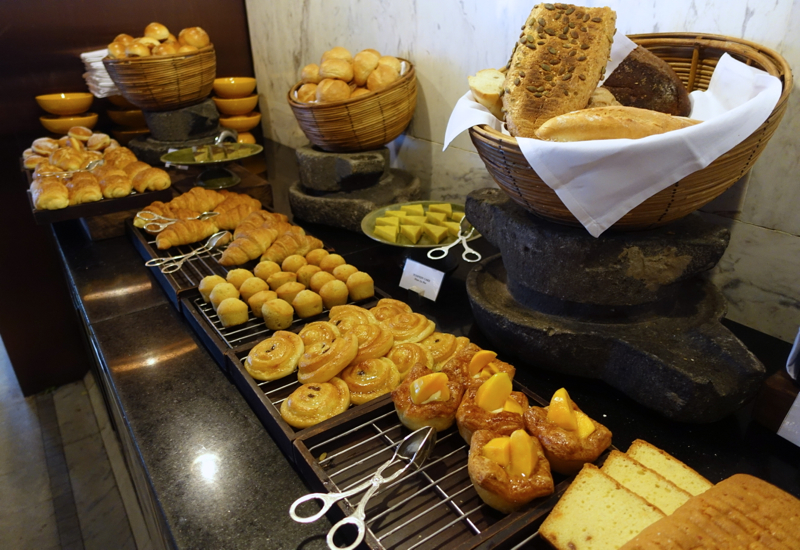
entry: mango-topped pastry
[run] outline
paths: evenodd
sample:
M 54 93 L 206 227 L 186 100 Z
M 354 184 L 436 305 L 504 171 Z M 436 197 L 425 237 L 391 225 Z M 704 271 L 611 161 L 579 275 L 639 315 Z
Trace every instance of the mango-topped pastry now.
M 523 413 L 528 407 L 528 399 L 523 393 L 513 390 L 511 378 L 507 373 L 502 372 L 494 375 L 481 384 L 475 382 L 469 385 L 456 414 L 456 419 L 460 433 L 466 442 L 470 442 L 473 432 L 480 429 L 489 429 L 503 435 L 511 435 L 515 430 L 524 429 Z
M 470 343 L 454 353 L 441 369 L 452 377 L 457 377 L 466 385 L 479 384 L 489 379 L 492 375 L 502 372 L 507 374 L 512 381 L 516 370 L 513 366 L 498 359 L 495 351 L 483 350 L 475 344 Z
M 475 399 L 475 403 L 487 412 L 493 412 L 502 410 L 513 389 L 510 377 L 505 373 L 498 373 L 490 378 L 483 384 L 478 389 Z
M 552 494 L 554 486 L 549 464 L 537 439 L 531 436 L 523 429 L 518 429 L 505 436 L 489 430 L 477 430 L 472 437 L 468 461 L 468 469 L 471 480 L 480 498 L 488 505 L 504 513 L 511 513 L 534 499 Z
M 554 393 L 548 407 L 532 407 L 524 413 L 525 425 L 528 432 L 538 438 L 554 471 L 568 475 L 575 473 L 586 463 L 595 461 L 611 443 L 612 434 L 608 429 L 585 414 L 571 399 L 566 389 L 562 388 Z
M 438 431 L 442 431 L 450 427 L 453 423 L 457 409 L 464 393 L 464 387 L 458 380 L 449 378 L 445 373 L 436 373 L 421 363 L 416 363 L 408 373 L 403 381 L 392 393 L 392 398 L 400 421 L 411 430 L 415 430 L 425 426 L 430 426 Z

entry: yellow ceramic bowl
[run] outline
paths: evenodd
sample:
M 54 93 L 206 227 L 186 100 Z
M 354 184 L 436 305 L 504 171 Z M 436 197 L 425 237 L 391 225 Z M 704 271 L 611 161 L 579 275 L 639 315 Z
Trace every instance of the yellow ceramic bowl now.
M 248 132 L 239 132 L 238 135 L 237 142 L 240 143 L 255 144 L 256 142 L 255 138 L 252 133 Z
M 258 94 L 253 94 L 249 96 L 241 98 L 226 98 L 212 97 L 220 113 L 227 115 L 244 115 L 251 112 L 256 106 L 258 102 Z
M 96 125 L 98 117 L 97 113 L 84 113 L 84 114 L 72 116 L 54 116 L 50 115 L 40 117 L 41 124 L 49 131 L 56 134 L 67 134 L 70 128 L 77 126 L 82 126 L 91 129 Z
M 126 145 L 129 141 L 136 137 L 143 135 L 149 134 L 151 132 L 147 127 L 139 129 L 122 129 L 112 130 L 112 134 L 117 141 L 122 145 Z
M 124 96 L 120 95 L 113 96 L 109 96 L 108 100 L 114 105 L 121 108 L 130 110 L 133 109 L 137 109 L 137 107 L 128 101 Z
M 255 78 L 249 77 L 226 77 L 214 79 L 213 88 L 216 95 L 221 98 L 241 98 L 250 95 L 255 88 L 256 84 Z
M 113 122 L 118 125 L 133 128 L 143 128 L 147 127 L 142 110 L 137 109 L 127 110 L 108 109 L 107 113 Z
M 232 129 L 238 132 L 246 132 L 256 127 L 260 123 L 261 117 L 261 113 L 255 111 L 245 115 L 228 116 L 220 117 L 220 124 L 224 127 Z
M 85 92 L 80 93 L 62 93 L 41 95 L 36 97 L 36 101 L 42 109 L 51 114 L 58 115 L 75 115 L 87 112 L 92 104 L 94 97 L 91 93 Z

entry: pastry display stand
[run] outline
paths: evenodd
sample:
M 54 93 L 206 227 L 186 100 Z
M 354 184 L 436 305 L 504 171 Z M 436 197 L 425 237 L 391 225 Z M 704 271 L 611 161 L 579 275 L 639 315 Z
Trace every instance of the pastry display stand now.
M 208 160 L 196 160 L 194 155 L 196 147 L 185 148 L 165 154 L 159 159 L 164 164 L 181 166 L 198 167 L 204 170 L 196 177 L 196 184 L 207 189 L 223 189 L 238 185 L 241 181 L 239 175 L 230 169 L 226 165 L 260 154 L 263 150 L 263 146 L 256 144 L 249 144 L 238 143 L 234 144 L 218 144 L 220 158 Z M 232 152 L 227 152 L 222 148 L 230 148 Z M 215 145 L 208 145 L 212 149 Z M 233 157 L 228 157 L 229 153 Z

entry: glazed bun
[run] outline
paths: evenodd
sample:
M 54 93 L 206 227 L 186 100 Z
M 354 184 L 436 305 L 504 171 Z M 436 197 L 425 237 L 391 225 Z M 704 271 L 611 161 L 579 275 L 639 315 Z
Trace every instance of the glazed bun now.
M 160 44 L 160 42 L 153 38 L 145 36 L 137 39 L 136 41 L 147 46 L 151 50 Z
M 89 140 L 93 133 L 91 129 L 81 126 L 73 126 L 68 131 L 68 137 L 79 140 L 85 142 Z
M 137 41 L 130 44 L 126 46 L 125 53 L 127 57 L 143 57 L 150 56 L 151 52 L 150 48 L 146 45 L 142 43 Z
M 42 138 L 38 138 L 32 142 L 31 148 L 34 153 L 44 156 L 48 156 L 60 147 L 58 141 L 48 137 L 44 137 Z
M 350 96 L 350 88 L 346 82 L 336 79 L 324 79 L 318 84 L 316 92 L 316 99 L 320 102 L 333 102 L 348 99 Z
M 117 59 L 126 57 L 126 44 L 122 42 L 115 41 L 108 45 L 108 53 L 109 57 Z
M 210 44 L 210 39 L 205 30 L 200 27 L 190 27 L 184 29 L 179 33 L 178 40 L 181 45 L 189 45 L 198 48 L 202 48 Z
M 152 49 L 152 54 L 157 56 L 170 55 L 178 53 L 179 47 L 177 43 L 168 41 L 161 44 Z
M 297 100 L 301 102 L 311 102 L 316 100 L 316 96 L 318 85 L 314 83 L 306 83 L 301 86 L 297 91 Z
M 323 79 L 334 78 L 339 79 L 345 82 L 349 82 L 353 79 L 354 73 L 352 63 L 342 59 L 333 58 L 322 62 L 319 68 L 319 76 Z
M 322 78 L 319 73 L 320 67 L 316 64 L 309 64 L 302 68 L 301 75 L 301 81 L 304 83 L 309 83 L 318 84 Z
M 176 53 L 190 53 L 198 51 L 198 48 L 194 46 L 186 44 L 187 45 L 182 45 L 178 48 L 178 52 Z
M 335 47 L 323 53 L 320 64 L 329 59 L 341 59 L 346 61 L 349 63 L 353 63 L 353 57 L 351 53 L 346 48 L 342 47 Z
M 122 34 L 117 35 L 114 40 L 113 42 L 118 42 L 123 44 L 124 45 L 130 44 L 130 43 L 134 42 L 135 38 L 130 35 L 124 33 L 120 33 Z
M 89 138 L 86 143 L 86 148 L 90 151 L 100 151 L 104 149 L 110 145 L 111 139 L 107 134 L 101 133 L 93 133 Z
M 152 38 L 161 41 L 166 40 L 169 36 L 169 32 L 166 26 L 157 22 L 153 22 L 145 27 L 144 32 L 144 36 Z

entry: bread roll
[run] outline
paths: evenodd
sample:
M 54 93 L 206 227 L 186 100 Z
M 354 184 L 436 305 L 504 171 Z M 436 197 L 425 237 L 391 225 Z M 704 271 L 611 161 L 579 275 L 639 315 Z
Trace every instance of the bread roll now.
M 177 53 L 181 54 L 186 53 L 192 53 L 198 51 L 198 48 L 194 46 L 188 44 L 184 44 L 179 47 Z
M 81 170 L 86 170 L 90 163 L 98 160 L 102 160 L 103 157 L 101 152 L 95 151 L 86 151 L 83 155 L 83 161 L 81 165 Z
M 359 87 L 356 88 L 351 92 L 350 99 L 356 98 L 371 93 L 367 88 Z
M 533 8 L 514 51 L 505 79 L 503 101 L 508 129 L 512 136 L 534 137 L 536 130 L 546 121 L 556 116 L 584 108 L 604 72 L 615 30 L 616 13 L 609 8 L 587 8 L 561 4 L 540 4 Z
M 170 55 L 178 53 L 179 49 L 179 45 L 174 42 L 165 42 L 152 49 L 152 54 L 157 56 Z
M 110 43 L 107 47 L 109 57 L 116 59 L 118 59 L 126 57 L 126 48 L 127 44 L 122 42 L 115 42 Z
M 263 314 L 262 310 L 264 303 L 277 298 L 277 294 L 273 291 L 269 290 L 262 290 L 252 295 L 247 301 L 255 317 L 262 318 Z
M 565 142 L 574 141 L 615 139 L 637 139 L 674 130 L 685 128 L 699 123 L 699 121 L 682 117 L 676 117 L 655 111 L 622 106 L 611 106 L 586 109 L 558 116 L 544 123 L 536 132 L 536 137 L 544 140 Z
M 139 193 L 147 191 L 156 191 L 168 188 L 171 184 L 171 179 L 167 172 L 159 168 L 149 166 L 145 169 L 140 171 L 131 179 L 135 190 Z
M 223 300 L 230 298 L 238 298 L 240 294 L 237 288 L 232 284 L 228 282 L 220 282 L 213 287 L 209 295 L 209 300 L 216 311 Z
M 319 75 L 322 80 L 332 78 L 342 80 L 345 82 L 349 82 L 353 79 L 354 73 L 352 63 L 342 59 L 334 58 L 321 62 L 319 69 Z
M 365 50 L 358 53 L 354 58 L 353 64 L 354 80 L 357 86 L 364 87 L 370 73 L 377 67 L 380 56 L 373 50 Z
M 168 39 L 169 33 L 167 27 L 162 24 L 156 22 L 152 22 L 145 27 L 144 32 L 144 36 L 152 38 L 161 41 Z
M 93 133 L 88 139 L 86 143 L 86 148 L 90 151 L 101 151 L 105 149 L 110 144 L 111 140 L 107 134 L 103 133 Z
M 305 286 L 298 282 L 294 281 L 290 281 L 280 286 L 276 291 L 278 298 L 283 300 L 291 304 L 298 293 L 305 289 Z
M 371 276 L 364 272 L 359 271 L 349 276 L 346 282 L 346 285 L 349 292 L 349 296 L 352 301 L 359 301 L 374 296 L 374 282 Z
M 104 198 L 120 198 L 130 195 L 132 188 L 131 180 L 124 174 L 115 174 L 111 173 L 106 175 L 103 179 L 100 180 L 100 185 Z
M 65 208 L 69 205 L 69 192 L 65 185 L 57 177 L 49 176 L 34 180 L 31 186 L 32 198 L 34 205 L 37 210 L 55 210 Z
M 306 83 L 301 86 L 297 91 L 297 100 L 301 102 L 311 102 L 316 100 L 317 90 L 317 84 L 311 83 Z
M 92 174 L 88 172 L 78 172 L 72 176 L 72 178 L 65 183 L 69 194 L 69 202 L 70 206 L 103 200 L 102 190 L 96 177 Z
M 225 283 L 227 281 L 224 278 L 218 275 L 210 275 L 205 277 L 199 282 L 198 289 L 204 301 L 207 303 L 210 301 L 210 295 L 215 286 L 221 283 Z
M 296 271 L 297 282 L 301 283 L 308 288 L 312 287 L 311 286 L 311 279 L 317 272 L 321 271 L 319 267 L 311 264 L 303 266 Z
M 330 272 L 324 271 L 319 271 L 311 276 L 310 281 L 309 287 L 314 291 L 319 293 L 324 285 L 331 281 L 336 281 L 337 279 Z
M 268 280 L 270 276 L 281 271 L 281 267 L 277 263 L 270 261 L 262 261 L 256 265 L 253 271 L 254 275 L 266 281 Z
M 347 304 L 349 295 L 347 287 L 345 283 L 337 279 L 333 279 L 325 283 L 319 290 L 319 294 L 326 309 L 330 309 L 335 306 Z
M 331 102 L 345 100 L 350 97 L 350 89 L 346 82 L 336 79 L 324 79 L 318 84 L 316 92 L 316 99 L 320 102 Z
M 262 305 L 262 316 L 267 327 L 272 330 L 282 330 L 291 326 L 293 320 L 294 310 L 291 305 L 282 299 L 277 298 L 266 302 Z
M 137 41 L 127 45 L 125 51 L 125 55 L 128 57 L 146 57 L 151 55 L 151 51 L 149 47 L 142 43 Z
M 291 272 L 278 272 L 268 277 L 267 282 L 271 290 L 277 291 L 280 287 L 288 283 L 292 283 L 296 282 L 296 274 Z
M 126 165 L 122 170 L 133 180 L 136 176 L 136 175 L 145 170 L 151 167 L 146 162 L 136 161 Z
M 34 179 L 48 175 L 57 174 L 64 171 L 58 167 L 51 164 L 48 156 L 48 160 L 44 162 L 37 163 L 33 173 L 33 177 Z
M 292 305 L 298 317 L 305 319 L 322 313 L 323 307 L 323 302 L 320 295 L 310 290 L 304 289 L 297 293 L 292 301 Z
M 321 259 L 318 265 L 324 271 L 332 273 L 335 268 L 341 265 L 346 264 L 346 260 L 339 254 L 328 254 Z
M 335 47 L 323 53 L 320 64 L 329 59 L 341 59 L 346 61 L 349 63 L 353 63 L 353 58 L 351 53 L 346 48 L 342 47 Z
M 352 265 L 348 264 L 343 264 L 338 266 L 333 269 L 332 273 L 339 281 L 346 282 L 349 277 L 354 273 L 358 272 L 358 268 Z
M 141 37 L 136 39 L 136 42 L 143 44 L 148 47 L 151 51 L 161 43 L 157 39 L 146 37 Z
M 182 45 L 188 45 L 193 46 L 199 49 L 209 45 L 211 40 L 205 30 L 200 27 L 191 27 L 181 30 L 178 36 L 178 42 Z
M 309 251 L 305 256 L 306 260 L 308 261 L 309 265 L 313 265 L 318 266 L 322 258 L 329 255 L 328 251 L 322 248 Z
M 397 58 L 393 56 L 381 56 L 378 61 L 378 65 L 386 65 L 392 68 L 399 75 L 402 70 L 402 66 L 401 61 Z
M 242 268 L 238 268 L 228 271 L 226 278 L 227 282 L 231 283 L 238 290 L 245 281 L 250 278 L 254 276 L 254 274 L 248 270 Z
M 81 154 L 70 146 L 66 148 L 61 148 L 53 152 L 50 156 L 50 163 L 60 168 L 65 171 L 72 171 L 79 170 L 81 166 L 83 158 Z
M 379 64 L 370 74 L 367 80 L 367 89 L 372 92 L 378 91 L 387 87 L 399 79 L 399 71 L 389 64 Z
M 309 64 L 304 66 L 301 72 L 301 81 L 304 83 L 318 84 L 322 79 L 319 73 L 320 67 L 316 64 Z
M 469 76 L 468 81 L 469 87 L 476 101 L 488 109 L 494 116 L 500 120 L 504 120 L 504 115 L 502 111 L 502 104 L 503 86 L 505 79 L 505 75 L 497 69 L 485 69 L 477 72 L 475 76 Z
M 41 156 L 36 154 L 32 154 L 24 159 L 24 168 L 30 170 L 34 170 L 39 163 L 45 162 L 49 163 L 49 158 Z
M 59 145 L 57 141 L 51 138 L 47 137 L 42 137 L 44 138 L 39 138 L 33 141 L 31 147 L 32 151 L 40 155 L 49 157 L 50 154 L 59 148 Z
M 116 36 L 113 42 L 117 43 L 121 43 L 124 45 L 130 44 L 130 43 L 134 42 L 135 38 L 134 37 L 130 35 L 125 33 L 121 33 Z

